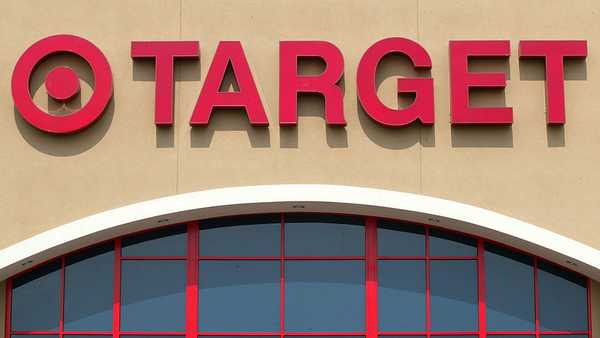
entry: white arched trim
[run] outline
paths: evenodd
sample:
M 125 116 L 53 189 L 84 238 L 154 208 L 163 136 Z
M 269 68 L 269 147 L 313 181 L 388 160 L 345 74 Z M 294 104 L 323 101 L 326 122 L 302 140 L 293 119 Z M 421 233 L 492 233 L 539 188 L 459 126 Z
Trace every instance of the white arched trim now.
M 330 212 L 385 217 L 427 224 L 465 232 L 503 243 L 555 262 L 582 273 L 596 280 L 600 280 L 600 251 L 540 227 L 484 209 L 442 199 L 407 193 L 369 188 L 329 185 L 265 185 L 225 188 L 182 194 L 134 204 L 93 215 L 52 229 L 34 236 L 0 251 L 0 281 L 33 265 L 91 244 L 132 232 L 162 225 L 220 216 L 272 212 Z

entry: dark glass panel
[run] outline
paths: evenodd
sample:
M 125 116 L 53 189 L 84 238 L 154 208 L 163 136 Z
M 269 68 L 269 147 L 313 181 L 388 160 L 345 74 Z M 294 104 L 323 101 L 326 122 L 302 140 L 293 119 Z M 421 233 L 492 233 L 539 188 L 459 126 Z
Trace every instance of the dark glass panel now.
M 285 323 L 287 331 L 298 332 L 328 332 L 332 331 L 347 332 L 364 331 L 365 305 L 365 277 L 364 262 L 360 261 L 287 261 L 285 265 Z
M 59 335 L 11 335 L 11 338 L 59 338 Z
M 59 329 L 61 262 L 59 261 L 54 261 L 13 279 L 12 302 L 11 325 L 12 331 L 56 331 Z
M 489 334 L 485 337 L 488 338 L 535 338 L 535 335 L 504 335 L 506 334 L 499 335 L 495 335 Z
M 488 331 L 535 331 L 535 310 L 533 258 L 495 245 L 487 244 L 484 259 L 486 288 L 486 315 Z
M 435 229 L 430 229 L 429 233 L 430 247 L 430 256 L 477 256 L 477 243 L 476 239 L 464 236 L 456 233 L 443 231 Z
M 426 298 L 425 261 L 419 261 L 404 260 L 400 261 L 378 261 L 378 322 L 380 331 L 399 331 L 418 332 L 426 330 Z
M 586 279 L 574 273 L 569 272 L 555 265 L 540 260 L 538 275 L 539 314 L 540 326 L 540 331 L 576 331 L 588 329 L 588 319 L 587 292 Z
M 257 215 L 255 216 L 247 216 L 231 217 L 212 219 L 201 221 L 200 242 L 200 256 L 280 256 L 281 237 L 280 232 L 281 224 L 280 215 Z
M 187 246 L 186 225 L 179 225 L 161 228 L 157 230 L 127 237 L 122 240 L 122 254 L 124 257 L 133 256 L 187 256 Z
M 147 331 L 170 332 L 185 331 L 185 292 L 186 266 L 184 261 L 122 261 L 121 317 L 121 330 L 125 332 Z
M 65 279 L 65 289 L 64 330 L 69 331 L 112 331 L 112 313 L 114 289 L 114 244 L 110 244 L 96 247 L 66 258 Z
M 313 215 L 293 215 L 285 215 L 285 246 L 286 255 L 291 256 L 364 256 L 364 219 L 359 217 L 341 216 Z
M 431 331 L 474 331 L 478 330 L 477 274 L 476 261 L 444 260 L 446 261 L 431 261 Z
M 261 332 L 279 331 L 280 319 L 280 261 L 201 261 L 199 267 L 199 327 L 202 332 L 236 332 L 240 331 Z
M 379 219 L 378 222 L 378 236 L 377 240 L 379 256 L 425 256 L 425 233 L 423 227 L 410 224 Z

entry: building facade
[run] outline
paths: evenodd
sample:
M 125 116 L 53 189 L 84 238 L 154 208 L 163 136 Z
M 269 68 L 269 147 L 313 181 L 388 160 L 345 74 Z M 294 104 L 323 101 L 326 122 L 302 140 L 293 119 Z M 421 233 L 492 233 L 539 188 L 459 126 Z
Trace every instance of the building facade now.
M 0 4 L 0 138 L 2 145 L 0 267 L 0 327 L 6 338 L 165 337 L 397 337 L 598 338 L 600 330 L 600 218 L 596 210 L 600 201 L 599 108 L 596 94 L 600 81 L 599 1 L 526 0 L 262 1 L 123 0 L 45 2 L 8 0 Z

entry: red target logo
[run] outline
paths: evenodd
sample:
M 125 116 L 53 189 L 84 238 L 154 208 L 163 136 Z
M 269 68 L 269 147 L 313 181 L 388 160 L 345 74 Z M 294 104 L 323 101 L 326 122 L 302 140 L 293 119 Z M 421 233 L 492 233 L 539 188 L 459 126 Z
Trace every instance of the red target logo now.
M 23 118 L 34 127 L 50 133 L 61 134 L 77 132 L 89 126 L 102 115 L 112 96 L 112 78 L 110 66 L 104 54 L 90 41 L 74 35 L 55 35 L 40 40 L 27 49 L 16 63 L 12 77 L 12 94 L 15 106 Z M 66 115 L 52 115 L 39 108 L 33 101 L 30 89 L 30 78 L 37 64 L 46 57 L 56 53 L 72 53 L 82 58 L 90 65 L 95 81 L 94 91 L 88 102 L 78 110 Z M 74 70 L 65 66 L 60 66 L 51 70 L 46 76 L 44 83 L 48 96 L 58 101 L 65 102 L 70 100 L 78 94 L 80 90 L 79 77 Z

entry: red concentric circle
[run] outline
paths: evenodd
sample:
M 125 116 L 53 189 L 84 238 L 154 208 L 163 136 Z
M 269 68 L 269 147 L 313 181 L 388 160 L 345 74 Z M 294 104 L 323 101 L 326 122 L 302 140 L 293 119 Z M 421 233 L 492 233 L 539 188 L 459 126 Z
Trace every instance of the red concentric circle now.
M 34 127 L 50 133 L 61 134 L 77 132 L 90 125 L 102 115 L 112 96 L 112 78 L 110 66 L 104 54 L 90 41 L 74 35 L 55 35 L 43 39 L 35 43 L 24 52 L 15 65 L 12 77 L 12 94 L 15 106 L 23 118 Z M 91 67 L 95 81 L 94 91 L 89 101 L 79 110 L 67 115 L 55 116 L 43 111 L 33 102 L 29 87 L 30 78 L 35 67 L 41 60 L 52 54 L 62 52 L 73 53 L 83 58 Z M 71 85 L 59 85 L 55 88 L 46 86 L 51 97 L 63 97 L 72 91 L 72 75 L 77 75 L 71 70 L 73 74 L 67 75 L 71 80 L 67 80 Z M 59 71 L 65 75 L 66 70 Z M 62 75 L 60 73 L 48 76 Z

